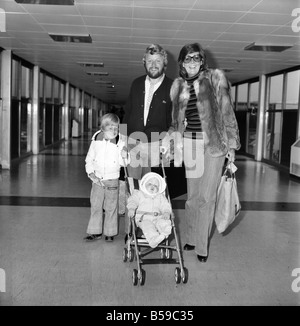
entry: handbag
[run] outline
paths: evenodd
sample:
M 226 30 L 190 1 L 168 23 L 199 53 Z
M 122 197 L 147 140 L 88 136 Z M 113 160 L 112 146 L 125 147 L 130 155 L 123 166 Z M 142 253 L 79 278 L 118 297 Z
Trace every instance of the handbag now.
M 235 219 L 239 214 L 241 210 L 241 206 L 238 194 L 237 188 L 237 184 L 236 180 L 235 175 L 229 167 L 229 165 L 227 165 L 221 179 L 217 192 L 216 208 L 215 213 L 215 221 L 217 229 L 219 233 L 223 233 L 227 228 Z

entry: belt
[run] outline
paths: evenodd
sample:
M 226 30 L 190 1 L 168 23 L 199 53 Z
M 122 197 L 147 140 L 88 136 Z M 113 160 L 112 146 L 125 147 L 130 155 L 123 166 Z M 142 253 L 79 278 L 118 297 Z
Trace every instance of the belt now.
M 183 134 L 184 138 L 195 139 L 203 139 L 203 132 L 199 132 L 185 131 Z
M 159 216 L 162 215 L 161 213 L 157 212 L 140 211 L 136 211 L 136 214 L 147 215 Z
M 154 212 L 142 211 L 136 211 L 136 214 L 141 214 L 141 218 L 140 216 L 139 221 L 140 223 L 143 219 L 144 215 L 151 215 L 156 217 L 157 216 L 162 216 L 162 214 L 158 212 Z

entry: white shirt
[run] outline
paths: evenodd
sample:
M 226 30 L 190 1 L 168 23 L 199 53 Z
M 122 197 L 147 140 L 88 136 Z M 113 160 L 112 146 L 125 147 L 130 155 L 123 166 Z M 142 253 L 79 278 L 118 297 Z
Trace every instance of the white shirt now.
M 151 100 L 154 93 L 159 87 L 163 81 L 165 76 L 165 74 L 164 74 L 156 79 L 152 79 L 147 75 L 145 79 L 145 88 L 144 107 L 144 125 L 146 125 L 147 119 L 149 112 Z M 154 85 L 154 88 L 152 93 L 153 94 L 149 94 L 150 85 L 151 81 Z M 148 99 L 149 95 L 152 97 Z

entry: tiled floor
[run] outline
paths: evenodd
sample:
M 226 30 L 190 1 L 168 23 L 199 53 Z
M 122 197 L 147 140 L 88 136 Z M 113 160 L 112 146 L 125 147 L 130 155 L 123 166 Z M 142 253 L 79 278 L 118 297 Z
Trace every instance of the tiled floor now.
M 225 234 L 219 234 L 215 229 L 211 242 L 209 260 L 204 264 L 199 262 L 193 252 L 183 252 L 184 265 L 190 271 L 187 284 L 176 284 L 174 278 L 174 264 L 163 264 L 145 265 L 146 281 L 144 286 L 132 286 L 132 271 L 136 266 L 136 261 L 123 263 L 122 256 L 124 245 L 124 218 L 120 216 L 120 233 L 111 244 L 103 239 L 90 244 L 83 241 L 89 217 L 89 205 L 90 183 L 85 173 L 83 162 L 90 142 L 84 138 L 78 138 L 46 150 L 39 155 L 25 158 L 11 170 L 0 170 L 0 305 L 6 306 L 41 305 L 58 305 L 145 306 L 266 305 L 300 305 L 300 182 L 290 178 L 286 172 L 281 172 L 272 167 L 238 155 L 236 160 L 238 185 L 242 208 L 241 214 Z M 184 231 L 183 222 L 185 193 L 172 200 L 179 235 Z M 292 270 L 299 268 L 299 274 L 292 275 Z

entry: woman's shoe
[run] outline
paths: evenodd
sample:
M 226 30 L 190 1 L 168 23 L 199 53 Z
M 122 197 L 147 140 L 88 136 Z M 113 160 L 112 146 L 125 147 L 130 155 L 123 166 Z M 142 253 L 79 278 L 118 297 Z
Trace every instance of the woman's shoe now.
M 89 241 L 93 241 L 98 240 L 102 238 L 102 234 L 88 234 L 84 239 L 84 240 Z
M 198 260 L 201 262 L 205 263 L 207 260 L 208 256 L 205 256 L 197 255 Z
M 106 236 L 105 239 L 106 241 L 111 242 L 114 240 L 114 237 L 110 236 L 112 237 L 109 236 Z
M 195 246 L 187 244 L 185 244 L 183 249 L 186 251 L 190 251 L 195 249 Z

